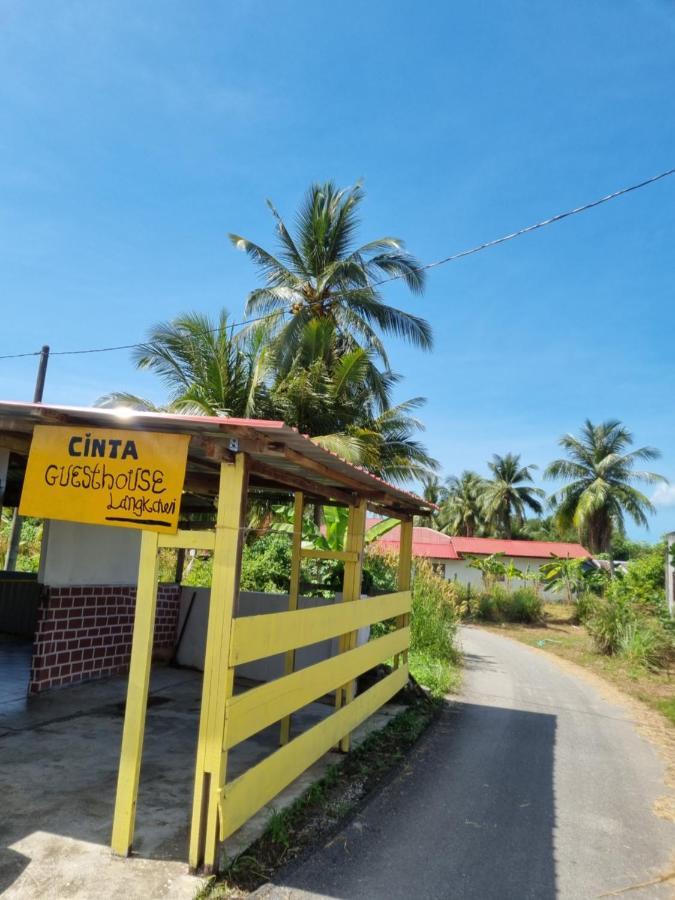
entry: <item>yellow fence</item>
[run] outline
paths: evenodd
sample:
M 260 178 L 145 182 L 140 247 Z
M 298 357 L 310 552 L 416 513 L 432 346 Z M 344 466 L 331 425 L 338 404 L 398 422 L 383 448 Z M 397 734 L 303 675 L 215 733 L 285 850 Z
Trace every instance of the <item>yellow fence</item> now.
M 129 855 L 132 846 L 147 704 L 157 592 L 158 550 L 163 547 L 213 550 L 213 566 L 196 762 L 189 858 L 192 870 L 214 871 L 218 838 L 223 841 L 333 746 L 348 751 L 351 732 L 406 684 L 409 639 L 412 520 L 402 520 L 397 593 L 361 600 L 360 594 L 367 501 L 361 500 L 351 507 L 344 551 L 314 551 L 302 547 L 300 526 L 293 533 L 289 608 L 286 612 L 238 618 L 234 614 L 239 585 L 243 528 L 249 466 L 245 454 L 237 454 L 234 463 L 221 463 L 215 531 L 179 531 L 174 536 L 143 531 L 127 699 L 111 846 L 116 854 Z M 302 610 L 298 609 L 301 558 L 338 559 L 344 563 L 343 598 L 338 604 Z M 227 755 L 232 747 L 278 721 L 280 748 L 230 783 L 226 781 Z M 234 696 L 234 676 L 237 665 L 284 653 L 284 676 Z M 334 691 L 335 711 L 307 731 L 290 740 L 291 714 Z M 294 672 L 296 649 L 339 637 L 339 655 Z M 355 698 L 356 677 L 388 659 L 395 660 L 392 673 Z M 387 620 L 395 621 L 394 631 L 357 648 L 358 629 Z M 302 523 L 303 496 L 297 493 L 294 506 L 294 522 Z
M 222 788 L 220 795 L 220 839 L 224 840 L 404 686 L 407 680 L 407 665 L 403 664 L 382 680 Z M 361 674 L 407 650 L 410 637 L 409 627 L 404 626 L 366 644 L 227 699 L 224 748 L 228 749 L 312 702 L 354 680 Z M 410 591 L 403 591 L 374 598 L 326 607 L 232 619 L 229 666 L 251 661 L 356 631 L 363 626 L 405 615 L 410 611 Z

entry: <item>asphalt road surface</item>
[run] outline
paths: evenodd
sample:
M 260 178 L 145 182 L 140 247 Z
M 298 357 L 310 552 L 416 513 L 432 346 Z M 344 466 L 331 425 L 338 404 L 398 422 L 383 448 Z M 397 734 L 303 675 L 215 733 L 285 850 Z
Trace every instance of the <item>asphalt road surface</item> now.
M 303 862 L 278 874 L 274 884 L 263 887 L 255 895 L 276 900 L 283 898 L 328 897 L 349 900 L 410 900 L 414 898 L 475 898 L 479 900 L 621 897 L 632 899 L 675 897 L 675 880 L 637 888 L 675 870 L 675 824 L 653 815 L 653 802 L 666 794 L 663 766 L 654 747 L 636 732 L 627 709 L 607 702 L 590 683 L 571 675 L 543 655 L 498 635 L 471 627 L 462 629 L 462 641 L 466 663 L 463 691 L 426 735 L 405 766 L 328 845 Z

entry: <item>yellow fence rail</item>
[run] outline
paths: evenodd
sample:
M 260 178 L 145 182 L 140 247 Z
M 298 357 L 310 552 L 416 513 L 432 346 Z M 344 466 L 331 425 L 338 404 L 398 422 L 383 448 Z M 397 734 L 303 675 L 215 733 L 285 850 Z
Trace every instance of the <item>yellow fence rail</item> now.
M 360 647 L 250 690 L 229 700 L 227 706 L 230 719 L 226 746 L 230 748 L 285 716 L 301 708 L 409 647 L 410 632 L 407 627 L 367 643 Z
M 384 620 L 406 614 L 410 611 L 411 597 L 410 591 L 402 591 L 354 602 L 318 607 L 310 609 L 235 618 L 232 624 L 232 639 L 230 643 L 230 665 L 238 665 L 332 638 Z

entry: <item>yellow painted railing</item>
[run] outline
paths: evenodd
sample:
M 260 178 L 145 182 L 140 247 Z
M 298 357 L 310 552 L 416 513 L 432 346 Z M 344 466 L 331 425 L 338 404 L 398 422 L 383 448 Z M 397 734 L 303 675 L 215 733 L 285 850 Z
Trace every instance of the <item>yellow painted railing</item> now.
M 315 643 L 387 619 L 407 614 L 410 609 L 411 598 L 408 590 L 358 601 L 352 604 L 338 604 L 295 611 L 234 618 L 232 625 L 232 639 L 230 643 L 230 665 L 237 665 Z
M 221 826 L 221 840 L 224 840 L 339 741 L 342 736 L 350 732 L 404 687 L 407 681 L 407 666 L 400 666 L 384 679 L 318 724 L 292 741 L 224 787 L 220 800 Z
M 221 463 L 215 531 L 179 530 L 174 536 L 145 531 L 142 538 L 132 651 L 111 847 L 116 854 L 129 855 L 132 846 L 145 723 L 157 596 L 158 552 L 160 548 L 213 550 L 213 564 L 196 763 L 189 855 L 191 869 L 211 873 L 216 866 L 218 838 L 224 840 L 332 747 L 349 750 L 350 732 L 402 688 L 408 677 L 407 655 L 410 639 L 410 571 L 412 523 L 402 521 L 398 592 L 360 601 L 366 509 L 365 499 L 351 507 L 344 551 L 318 551 L 302 549 L 300 528 L 294 536 L 288 612 L 237 618 L 234 614 L 239 585 L 249 468 L 248 457 L 242 454 Z M 342 601 L 337 604 L 298 610 L 301 559 L 337 559 L 345 563 Z M 278 721 L 281 748 L 231 782 L 226 781 L 228 752 L 232 747 Z M 284 653 L 284 676 L 234 697 L 234 672 L 238 665 Z M 335 697 L 335 710 L 307 731 L 291 739 L 291 714 L 331 692 Z M 338 655 L 295 672 L 295 650 L 338 637 Z M 392 673 L 355 698 L 356 677 L 387 659 L 395 661 Z M 395 620 L 396 630 L 357 648 L 358 629 L 387 620 Z M 294 522 L 303 519 L 303 495 L 295 498 Z
M 367 718 L 405 685 L 408 675 L 407 665 L 400 663 L 392 673 L 356 698 L 352 698 L 318 724 L 286 743 L 264 760 L 231 782 L 223 785 L 219 797 L 220 840 L 224 840 L 331 748 L 345 740 L 353 729 Z M 410 643 L 410 631 L 406 624 L 380 638 L 227 699 L 223 751 L 227 752 L 233 746 L 327 694 L 354 682 L 358 676 L 388 659 L 401 659 Z M 356 602 L 271 614 L 234 618 L 231 625 L 229 667 L 303 647 L 323 640 L 357 632 L 363 626 L 389 619 L 400 621 L 410 612 L 411 591 L 402 591 Z

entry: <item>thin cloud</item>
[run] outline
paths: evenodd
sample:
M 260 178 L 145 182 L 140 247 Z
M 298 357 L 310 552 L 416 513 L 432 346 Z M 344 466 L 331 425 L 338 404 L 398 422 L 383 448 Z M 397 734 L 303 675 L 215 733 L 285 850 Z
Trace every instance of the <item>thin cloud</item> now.
M 652 496 L 652 501 L 656 506 L 667 507 L 675 507 L 675 484 L 659 484 Z

